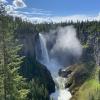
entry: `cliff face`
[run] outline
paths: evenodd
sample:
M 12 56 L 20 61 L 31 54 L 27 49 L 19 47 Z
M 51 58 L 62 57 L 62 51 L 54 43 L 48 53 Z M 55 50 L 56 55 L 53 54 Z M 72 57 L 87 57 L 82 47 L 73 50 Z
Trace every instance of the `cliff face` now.
M 90 50 L 91 53 L 91 55 L 94 59 L 97 66 L 98 65 L 99 67 L 100 63 L 100 32 L 96 32 L 92 33 L 84 32 L 86 33 L 82 33 L 81 37 L 80 35 L 80 40 L 83 45 L 83 50 L 85 50 L 90 48 L 94 51 L 91 52 Z M 82 52 L 86 54 L 88 52 Z
M 92 48 L 93 46 L 94 53 L 94 57 L 96 62 L 96 66 L 97 64 L 99 67 L 100 63 L 100 33 L 94 33 L 94 36 L 89 38 L 88 43 Z
M 30 33 L 32 34 L 18 34 L 17 38 L 19 39 L 21 45 L 22 43 L 23 47 L 20 53 L 22 56 L 25 56 L 22 66 L 20 70 L 21 74 L 26 78 L 28 79 L 26 80 L 33 80 L 31 79 L 39 80 L 40 83 L 45 85 L 50 94 L 51 93 L 55 91 L 55 85 L 52 78 L 50 73 L 45 66 L 41 64 L 36 60 L 35 49 L 35 44 L 37 36 L 37 34 Z

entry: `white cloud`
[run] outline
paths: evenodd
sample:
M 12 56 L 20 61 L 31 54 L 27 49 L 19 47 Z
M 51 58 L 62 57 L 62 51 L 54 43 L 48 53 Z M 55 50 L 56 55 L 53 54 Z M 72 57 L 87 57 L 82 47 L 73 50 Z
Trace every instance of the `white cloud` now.
M 32 18 L 34 22 L 36 20 L 42 20 L 40 22 L 43 20 L 43 16 L 47 16 L 46 17 L 53 15 L 51 13 L 51 11 L 47 11 L 43 9 L 33 8 L 31 8 L 31 9 L 26 6 L 25 2 L 22 1 L 24 0 L 13 0 L 12 4 L 6 6 L 7 13 L 14 16 L 21 17 L 23 18 L 21 19 L 25 19 L 26 21 L 26 19 L 30 21 Z M 22 11 L 18 9 L 20 8 L 24 9 L 22 8 L 27 7 L 27 10 L 29 11 Z M 38 18 L 38 15 L 40 17 L 41 15 L 42 18 Z M 33 17 L 34 15 L 34 19 Z M 44 20 L 45 22 L 45 19 Z
M 55 23 L 64 22 L 73 21 L 74 22 L 81 21 L 79 22 L 84 21 L 88 21 L 86 20 L 90 21 L 97 20 L 95 21 L 100 21 L 100 14 L 99 14 L 95 16 L 82 15 L 78 15 L 66 16 L 49 16 L 49 14 L 47 14 L 39 12 L 33 12 L 35 11 L 29 12 L 15 11 L 14 11 L 9 15 L 11 15 L 15 16 L 20 17 L 24 20 L 25 20 L 35 23 L 42 23 L 47 22 L 48 23 L 52 22 Z
M 47 11 L 44 12 L 40 11 L 37 9 L 35 10 L 33 10 L 29 12 L 25 11 L 17 11 L 17 13 L 25 15 L 28 17 L 32 17 L 37 15 L 38 16 L 49 16 L 53 15 L 47 12 L 49 11 L 45 12 Z M 38 10 L 38 11 L 37 12 L 37 10 Z
M 6 8 L 7 13 L 9 14 L 13 13 L 15 8 L 11 5 L 7 5 Z
M 79 22 L 84 21 L 88 21 L 86 20 L 90 21 L 97 20 L 95 21 L 100 21 L 100 15 L 94 16 L 80 15 L 74 15 L 70 16 L 61 16 L 47 17 L 37 17 L 37 18 L 35 17 L 27 18 L 32 21 L 30 22 L 34 21 L 33 22 L 35 21 L 36 23 L 36 21 L 41 23 L 44 22 L 54 22 L 55 23 L 64 22 L 73 21 L 74 22 L 81 21 Z
M 13 1 L 13 5 L 16 9 L 21 8 L 27 7 L 26 6 L 26 5 L 24 1 L 22 0 L 15 0 Z
M 7 9 L 8 14 L 11 14 L 9 15 L 20 17 L 24 20 L 31 21 L 29 22 L 36 23 L 42 23 L 46 22 L 48 23 L 52 22 L 54 23 L 65 22 L 72 21 L 74 22 L 81 21 L 79 22 L 84 21 L 88 21 L 86 20 L 90 21 L 97 20 L 95 21 L 100 21 L 100 12 L 98 15 L 94 16 L 82 15 L 78 14 L 69 16 L 53 16 L 51 11 L 47 11 L 43 9 L 31 8 L 33 9 L 31 9 L 27 7 L 27 10 L 25 11 L 17 10 L 18 8 L 22 8 L 26 7 L 26 4 L 22 1 L 24 0 L 14 0 L 12 5 L 7 5 L 6 9 Z M 6 0 L 2 0 L 0 1 L 4 1 Z
M 51 11 L 47 11 L 43 9 L 31 8 L 32 9 L 28 8 L 27 5 L 25 4 L 24 0 L 13 0 L 12 4 L 11 5 L 7 5 L 6 7 L 7 13 L 13 16 L 21 17 L 24 21 L 25 20 L 35 23 L 42 23 L 46 22 L 48 23 L 52 22 L 56 23 L 63 22 L 74 21 L 72 22 L 82 21 L 86 21 L 86 20 L 90 21 L 97 20 L 95 21 L 100 21 L 100 13 L 96 16 L 81 15 L 80 14 L 68 16 L 53 16 L 52 12 Z M 29 11 L 25 10 L 27 11 L 22 11 L 20 10 L 18 11 L 19 8 L 25 8 L 23 7 L 27 7 L 27 8 L 28 10 Z M 4 3 L 8 3 L 7 0 L 0 0 L 0 2 Z
M 6 10 L 8 14 L 12 14 L 16 12 L 16 14 L 18 14 L 18 12 L 16 11 L 17 9 L 26 7 L 26 4 L 23 2 L 23 0 L 13 0 L 12 4 L 8 4 L 6 5 Z M 21 13 L 19 13 L 20 15 Z M 19 12 L 21 12 L 19 11 Z M 3 0 L 2 0 L 3 1 Z
M 38 15 L 39 15 L 40 12 L 25 12 L 18 11 L 14 11 L 11 15 L 20 17 L 24 20 L 25 20 L 35 23 L 41 23 L 48 22 L 46 23 L 54 22 L 55 23 L 64 22 L 73 21 L 74 22 L 81 21 L 79 22 L 84 21 L 88 21 L 86 20 L 90 21 L 97 20 L 95 21 L 100 21 L 100 14 L 99 14 L 96 16 L 81 15 L 77 15 L 67 16 L 54 16 L 48 17 L 50 16 L 45 16 L 37 17 L 39 16 L 35 16 L 34 17 L 35 13 Z

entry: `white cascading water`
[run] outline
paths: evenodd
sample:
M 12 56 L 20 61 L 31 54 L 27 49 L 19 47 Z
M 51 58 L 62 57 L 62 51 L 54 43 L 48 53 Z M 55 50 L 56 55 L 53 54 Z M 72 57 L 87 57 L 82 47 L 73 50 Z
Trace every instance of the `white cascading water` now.
M 40 62 L 46 66 L 51 73 L 52 76 L 55 83 L 56 87 L 55 86 L 56 90 L 54 94 L 53 92 L 50 97 L 54 99 L 52 100 L 70 100 L 71 96 L 71 93 L 67 90 L 69 89 L 65 89 L 65 84 L 67 80 L 66 78 L 63 78 L 58 75 L 58 72 L 60 68 L 60 66 L 55 59 L 50 58 L 48 54 L 48 51 L 46 45 L 46 41 L 44 37 L 40 32 L 39 35 L 39 36 L 41 48 L 42 54 L 41 53 L 42 59 L 39 59 Z
M 49 59 L 48 52 L 46 48 L 46 42 L 42 34 L 39 33 L 40 44 L 41 46 L 42 55 L 40 56 L 42 56 L 42 60 L 41 61 L 43 64 L 48 63 L 49 63 Z

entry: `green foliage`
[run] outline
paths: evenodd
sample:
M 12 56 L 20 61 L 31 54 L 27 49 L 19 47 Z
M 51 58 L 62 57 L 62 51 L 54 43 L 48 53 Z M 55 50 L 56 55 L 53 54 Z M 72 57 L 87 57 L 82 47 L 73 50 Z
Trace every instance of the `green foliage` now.
M 18 53 L 21 48 L 21 47 L 18 43 L 16 39 L 14 37 L 13 30 L 9 29 L 12 27 L 10 25 L 9 27 L 8 19 L 4 16 L 0 15 L 0 19 L 2 16 L 2 19 L 0 21 L 0 80 L 1 78 L 0 83 L 0 99 L 3 100 L 25 100 L 25 99 L 27 96 L 28 90 L 24 88 L 26 88 L 24 81 L 25 82 L 24 78 L 23 77 L 19 75 L 18 71 L 20 68 L 21 62 L 22 64 L 23 57 L 20 57 L 18 54 Z M 22 90 L 24 89 L 23 94 L 24 92 L 24 96 L 22 96 L 22 92 L 19 91 L 23 91 Z
M 90 91 L 88 98 L 88 100 L 99 100 L 100 98 L 100 87 L 98 88 L 97 88 L 94 90 L 92 91 L 95 93 L 91 93 Z
M 100 98 L 100 89 L 99 78 L 98 74 L 99 76 L 99 70 L 100 70 L 98 66 L 95 66 L 94 72 L 93 70 L 90 76 L 91 77 L 87 79 L 80 87 L 74 95 L 72 99 L 73 100 L 99 100 Z
M 39 83 L 39 81 L 31 80 L 33 81 L 30 81 L 29 87 L 30 91 L 29 98 L 33 98 L 30 100 L 49 100 L 49 95 L 47 90 L 44 85 Z
M 92 91 L 90 88 L 93 87 L 98 84 L 97 81 L 92 80 L 88 81 L 87 82 L 87 78 L 89 79 L 94 76 L 94 72 L 93 71 L 95 62 L 93 52 L 94 54 L 94 48 L 93 48 L 95 44 L 91 41 L 100 41 L 100 22 L 95 21 L 89 22 L 88 21 L 84 22 L 79 22 L 75 23 L 71 21 L 69 22 L 62 23 L 58 23 L 52 24 L 54 23 L 33 24 L 29 22 L 23 21 L 22 20 L 22 19 L 17 17 L 13 18 L 12 16 L 6 15 L 5 8 L 4 10 L 4 5 L 1 4 L 0 7 L 0 99 L 4 100 L 3 99 L 6 91 L 7 96 L 7 100 L 25 100 L 29 99 L 30 96 L 30 100 L 48 100 L 49 96 L 50 93 L 53 92 L 55 87 L 51 77 L 50 74 L 45 67 L 37 62 L 35 56 L 33 55 L 25 55 L 25 58 L 19 56 L 20 52 L 19 52 L 22 47 L 23 46 L 19 45 L 18 40 L 16 40 L 20 38 L 23 39 L 25 35 L 27 36 L 39 33 L 40 32 L 48 32 L 53 29 L 55 29 L 60 26 L 65 27 L 63 26 L 72 25 L 76 28 L 78 34 L 77 35 L 81 42 L 85 51 L 85 52 L 82 56 L 82 65 L 81 65 L 75 69 L 77 75 L 75 75 L 76 79 L 75 82 L 79 85 L 84 87 L 84 90 L 82 87 L 82 91 L 85 91 L 87 87 L 88 90 L 90 90 L 85 92 L 89 92 Z M 99 93 L 99 89 L 96 88 L 93 90 L 96 94 L 93 94 L 89 93 L 90 97 L 90 98 L 94 99 L 94 96 Z M 23 75 L 28 80 L 26 83 L 25 79 L 23 77 Z M 99 81 L 100 79 L 100 71 L 99 73 Z M 27 82 L 29 84 L 27 88 Z M 27 94 L 29 94 L 28 98 Z M 85 93 L 83 96 L 86 95 Z M 81 93 L 83 94 L 81 91 L 80 95 Z
M 30 56 L 26 56 L 28 57 L 25 57 L 24 62 L 26 63 L 23 63 L 21 68 L 20 71 L 21 75 L 23 75 L 26 79 L 27 77 L 28 82 L 29 81 L 33 80 L 31 79 L 38 80 L 39 83 L 44 85 L 50 94 L 51 93 L 55 90 L 55 85 L 53 81 L 50 73 L 46 68 L 46 67 L 38 62 L 37 62 L 35 58 Z

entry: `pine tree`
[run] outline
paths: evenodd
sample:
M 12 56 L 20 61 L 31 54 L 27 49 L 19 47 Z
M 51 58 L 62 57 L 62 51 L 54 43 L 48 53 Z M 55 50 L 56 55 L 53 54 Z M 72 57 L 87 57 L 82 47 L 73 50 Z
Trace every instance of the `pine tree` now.
M 30 80 L 29 86 L 30 92 L 29 96 L 29 100 L 49 100 L 49 96 L 48 92 L 46 88 L 43 84 L 40 84 L 38 80 L 31 79 L 33 80 L 31 82 Z
M 8 21 L 6 15 L 2 14 L 0 14 L 0 99 L 3 100 L 26 100 L 26 98 L 28 91 L 26 88 L 25 79 L 21 76 L 19 75 L 18 71 L 20 67 L 23 60 L 23 57 L 20 57 L 18 54 L 19 50 L 20 52 L 21 46 L 21 44 L 20 46 L 17 40 L 14 36 L 14 34 L 11 26 L 13 25 L 10 25 L 9 20 Z M 3 13 L 2 11 L 4 11 L 0 9 L 0 12 Z M 0 7 L 1 8 L 3 9 L 4 8 Z

